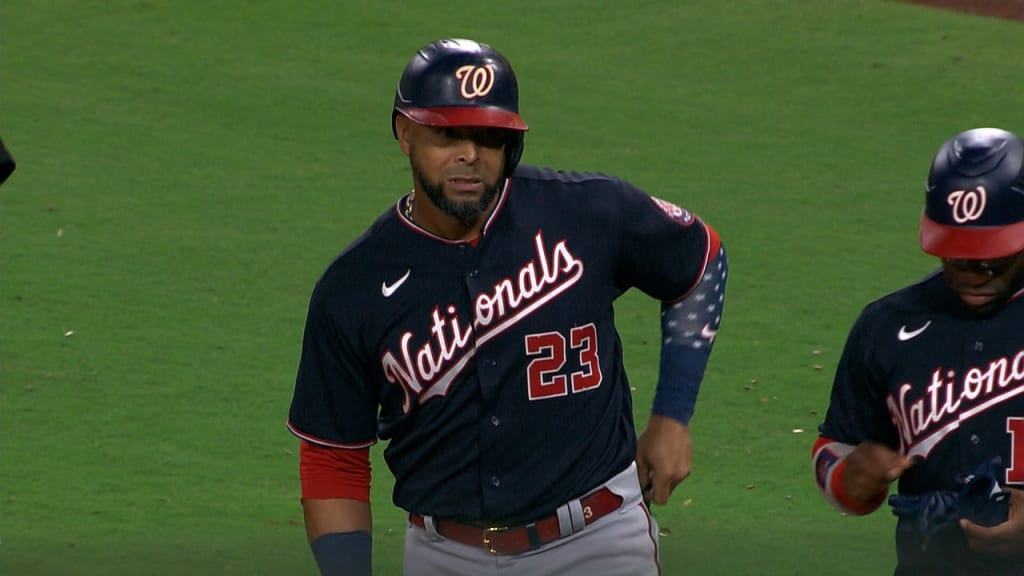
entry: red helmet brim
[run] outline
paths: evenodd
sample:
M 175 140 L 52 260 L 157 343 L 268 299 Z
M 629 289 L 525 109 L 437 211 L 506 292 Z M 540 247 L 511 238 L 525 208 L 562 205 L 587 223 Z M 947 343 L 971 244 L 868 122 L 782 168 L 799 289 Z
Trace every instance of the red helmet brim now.
M 944 225 L 931 220 L 926 214 L 922 214 L 920 230 L 920 245 L 925 252 L 943 258 L 988 260 L 1001 258 L 1024 251 L 1024 221 L 1003 226 L 971 227 Z
M 499 128 L 526 132 L 528 128 L 518 114 L 500 108 L 490 107 L 433 107 L 431 108 L 419 108 L 399 109 L 400 113 L 420 124 L 431 126 L 486 127 Z

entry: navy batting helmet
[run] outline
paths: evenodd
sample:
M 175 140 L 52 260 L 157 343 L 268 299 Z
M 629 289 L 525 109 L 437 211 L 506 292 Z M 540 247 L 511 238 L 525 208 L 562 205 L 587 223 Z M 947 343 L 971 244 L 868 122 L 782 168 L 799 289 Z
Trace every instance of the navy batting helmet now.
M 502 128 L 510 131 L 510 139 L 506 147 L 506 174 L 511 174 L 519 160 L 523 149 L 523 134 L 528 128 L 519 115 L 517 79 L 508 60 L 491 46 L 467 39 L 442 39 L 434 42 L 420 49 L 407 65 L 397 86 L 392 117 L 392 129 L 396 136 L 394 120 L 399 113 L 420 124 L 431 126 L 457 126 Z
M 998 259 L 1024 250 L 1024 141 L 1012 132 L 993 128 L 979 128 L 962 132 L 943 144 L 934 158 L 926 186 L 926 205 L 921 219 L 920 236 L 921 247 L 927 253 L 944 258 L 971 259 Z

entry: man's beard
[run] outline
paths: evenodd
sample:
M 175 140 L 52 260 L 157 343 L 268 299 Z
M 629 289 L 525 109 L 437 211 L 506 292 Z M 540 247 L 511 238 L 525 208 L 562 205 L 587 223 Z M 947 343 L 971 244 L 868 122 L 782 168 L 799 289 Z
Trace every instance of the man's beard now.
M 416 165 L 415 162 L 411 162 L 413 175 L 420 188 L 427 196 L 433 204 L 445 214 L 460 221 L 465 227 L 470 227 L 486 214 L 492 202 L 498 194 L 500 181 L 491 186 L 485 185 L 484 194 L 476 201 L 457 201 L 447 198 L 443 192 L 443 185 L 428 182 L 422 172 Z

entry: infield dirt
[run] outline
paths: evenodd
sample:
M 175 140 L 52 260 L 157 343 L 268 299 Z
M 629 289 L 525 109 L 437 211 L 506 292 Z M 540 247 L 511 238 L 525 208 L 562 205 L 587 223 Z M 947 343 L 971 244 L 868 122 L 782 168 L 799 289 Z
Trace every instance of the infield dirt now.
M 904 0 L 910 3 L 963 12 L 1015 20 L 1024 20 L 1024 0 Z

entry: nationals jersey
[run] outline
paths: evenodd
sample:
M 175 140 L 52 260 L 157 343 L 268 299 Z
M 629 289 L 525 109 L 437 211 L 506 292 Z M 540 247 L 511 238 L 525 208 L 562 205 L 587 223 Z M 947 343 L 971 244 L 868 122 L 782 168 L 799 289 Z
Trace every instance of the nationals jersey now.
M 853 327 L 837 369 L 829 411 L 819 430 L 821 435 L 852 446 L 871 439 L 919 460 L 899 478 L 898 492 L 910 496 L 938 490 L 958 491 L 962 478 L 993 457 L 999 457 L 1006 471 L 998 480 L 1005 486 L 1024 488 L 1024 318 L 1024 300 L 1016 295 L 997 314 L 983 318 L 971 315 L 939 271 L 866 307 Z M 948 566 L 951 574 L 1003 574 L 981 556 L 968 554 L 959 566 Z
M 401 213 L 402 199 L 335 260 L 317 282 L 310 303 L 288 428 L 300 438 L 325 446 L 362 449 L 380 439 L 389 440 L 384 456 L 395 478 L 393 498 L 397 507 L 427 515 L 520 523 L 530 522 L 606 481 L 631 463 L 637 450 L 629 383 L 624 369 L 622 345 L 614 324 L 613 301 L 633 286 L 656 299 L 670 301 L 684 296 L 702 277 L 712 245 L 709 229 L 690 212 L 652 197 L 621 180 L 598 174 L 566 173 L 520 165 L 508 181 L 479 237 L 473 242 L 447 240 L 428 233 Z

